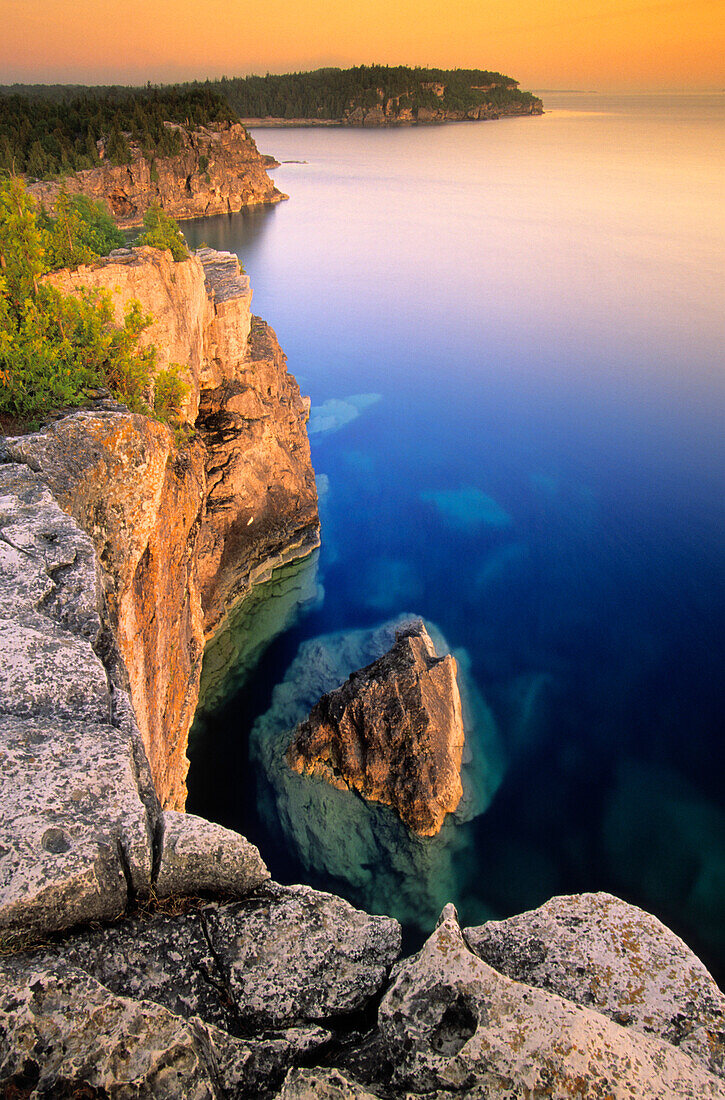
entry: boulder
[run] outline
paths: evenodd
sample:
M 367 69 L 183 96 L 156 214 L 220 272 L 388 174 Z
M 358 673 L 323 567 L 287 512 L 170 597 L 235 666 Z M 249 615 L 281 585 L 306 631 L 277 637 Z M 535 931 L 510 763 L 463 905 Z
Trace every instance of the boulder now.
M 460 771 L 465 736 L 454 657 L 438 657 L 423 623 L 419 622 L 399 632 L 391 649 L 374 663 L 352 674 L 340 688 L 324 696 L 295 731 L 287 752 L 287 761 L 294 772 L 319 776 L 335 787 L 359 792 L 364 798 L 391 806 L 412 831 L 421 836 L 437 835 L 447 814 L 455 811 L 463 794 Z
M 379 1027 L 394 1069 L 394 1087 L 416 1093 L 434 1093 L 439 1099 L 462 1095 L 475 1100 L 528 1100 L 535 1095 L 555 1100 L 609 1097 L 618 1100 L 724 1097 L 723 1083 L 684 1053 L 660 1039 L 621 1027 L 600 1013 L 502 975 L 469 950 L 454 914 L 449 911 L 419 953 L 402 963 L 379 1008 Z
M 175 811 L 165 811 L 162 815 L 162 844 L 160 864 L 155 882 L 155 892 L 159 898 L 175 895 L 210 893 L 220 897 L 241 897 L 253 891 L 271 876 L 256 847 L 239 834 L 194 815 Z
M 396 920 L 382 916 L 369 916 L 340 898 L 301 885 L 286 887 L 270 885 L 245 901 L 233 905 L 210 909 L 206 915 L 209 943 L 223 971 L 239 1015 L 248 1026 L 277 1028 L 303 1022 L 319 1022 L 357 1012 L 381 989 L 400 950 L 401 930 Z
M 537 910 L 463 931 L 467 944 L 484 961 L 513 980 L 555 992 L 573 1003 L 595 1009 L 627 1029 L 661 1038 L 679 1048 L 711 1072 L 725 1077 L 725 999 L 708 970 L 683 941 L 652 915 L 607 893 L 591 893 L 553 898 Z
M 161 1100 L 206 1100 L 228 1096 L 230 1090 L 244 1081 L 246 1067 L 253 1055 L 244 1043 L 197 1019 L 184 1020 L 151 1001 L 136 1001 L 117 996 L 87 974 L 60 961 L 35 966 L 13 959 L 0 962 L 0 1080 L 3 1096 L 102 1097 L 124 1100 L 134 1097 Z

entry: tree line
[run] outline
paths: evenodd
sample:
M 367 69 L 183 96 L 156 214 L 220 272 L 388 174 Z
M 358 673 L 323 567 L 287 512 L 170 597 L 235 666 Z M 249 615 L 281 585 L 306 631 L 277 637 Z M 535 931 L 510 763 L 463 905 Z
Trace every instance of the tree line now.
M 486 70 L 462 69 L 449 70 L 371 65 L 346 69 L 326 68 L 310 72 L 222 79 L 208 86 L 218 91 L 240 117 L 318 118 L 324 120 L 337 120 L 356 107 L 370 108 L 388 99 L 400 99 L 400 108 L 432 108 L 446 110 L 467 110 L 486 101 L 500 107 L 520 103 L 530 104 L 537 99 L 531 93 L 519 91 L 517 80 L 499 73 Z M 445 90 L 440 96 L 432 85 L 443 85 Z
M 0 173 L 15 173 L 38 179 L 50 178 L 107 163 L 118 165 L 132 160 L 131 142 L 137 143 L 149 158 L 175 155 L 182 150 L 181 134 L 163 123 L 174 122 L 194 128 L 235 119 L 234 111 L 212 86 L 148 87 L 144 88 L 79 88 L 65 89 L 61 86 L 20 88 L 16 86 L 0 88 Z

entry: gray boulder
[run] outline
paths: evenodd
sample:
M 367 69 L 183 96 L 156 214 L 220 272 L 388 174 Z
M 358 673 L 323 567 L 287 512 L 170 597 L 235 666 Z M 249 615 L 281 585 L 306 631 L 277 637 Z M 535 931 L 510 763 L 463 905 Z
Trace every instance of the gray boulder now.
M 390 968 L 400 952 L 401 930 L 396 920 L 382 916 L 370 916 L 337 897 L 302 886 L 283 887 L 272 884 L 246 900 L 231 906 L 210 907 L 206 915 L 210 946 L 225 973 L 229 991 L 245 1024 L 257 1027 L 280 1027 L 300 1022 L 320 1021 L 358 1011 L 385 984 Z
M 179 895 L 211 893 L 221 897 L 241 897 L 253 891 L 271 877 L 256 847 L 239 834 L 194 815 L 175 811 L 165 811 L 162 815 L 162 850 L 155 888 L 158 898 Z
M 196 1019 L 184 1020 L 153 1002 L 117 997 L 90 976 L 60 961 L 36 967 L 14 959 L 0 963 L 0 1078 L 5 1096 L 103 1095 L 118 1100 L 205 1100 L 225 1096 L 245 1079 L 246 1068 L 253 1056 L 245 1044 Z
M 509 978 L 557 993 L 573 1003 L 597 1010 L 624 1027 L 660 1038 L 679 1048 L 712 1072 L 725 1077 L 725 998 L 704 965 L 678 937 L 652 915 L 607 893 L 555 897 L 537 910 L 464 930 L 465 941 L 480 958 Z
M 448 913 L 418 954 L 402 963 L 379 1009 L 379 1028 L 395 1070 L 394 1087 L 416 1093 L 432 1093 L 440 1098 L 464 1096 L 478 1100 L 528 1100 L 535 1095 L 554 1100 L 610 1097 L 614 1100 L 670 1100 L 674 1097 L 702 1100 L 725 1095 L 722 1083 L 682 1052 L 663 1041 L 625 1029 L 598 1012 L 575 1005 L 559 996 L 512 980 L 494 970 L 469 950 L 454 915 Z

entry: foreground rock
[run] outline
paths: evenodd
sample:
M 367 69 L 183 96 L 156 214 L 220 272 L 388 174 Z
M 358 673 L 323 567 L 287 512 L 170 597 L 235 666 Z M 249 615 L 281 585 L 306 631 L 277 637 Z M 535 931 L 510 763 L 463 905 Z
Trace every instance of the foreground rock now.
M 267 173 L 273 159 L 259 155 L 255 142 L 242 125 L 225 123 L 193 130 L 175 124 L 165 123 L 182 137 L 182 152 L 176 156 L 147 158 L 140 147 L 132 143 L 132 162 L 128 165 L 116 166 L 109 164 L 79 172 L 63 179 L 63 185 L 72 193 L 78 192 L 105 203 L 121 227 L 140 225 L 148 208 L 156 203 L 175 218 L 189 218 L 222 213 L 234 213 L 251 206 L 278 202 L 287 197 L 277 189 Z M 29 185 L 28 191 L 48 208 L 55 202 L 60 186 L 58 182 L 41 182 Z
M 395 980 L 380 1005 L 379 1025 L 385 1047 L 394 1067 L 394 1084 L 399 1093 L 430 1094 L 440 1098 L 463 1095 L 482 1100 L 546 1097 L 556 1100 L 567 1098 L 630 1098 L 634 1100 L 719 1097 L 725 1095 L 722 1082 L 686 1054 L 662 1040 L 623 1028 L 595 1010 L 578 1006 L 560 996 L 511 979 L 493 969 L 469 950 L 451 906 L 421 951 L 398 968 Z
M 107 653 L 110 643 L 102 628 L 103 594 L 91 541 L 58 506 L 41 478 L 23 466 L 0 465 L 0 601 L 4 616 L 0 626 L 0 926 L 34 932 L 63 928 L 83 920 L 117 917 L 132 898 L 150 891 L 154 836 L 159 810 L 140 739 L 122 688 L 111 683 L 98 653 Z
M 256 847 L 239 834 L 194 815 L 166 810 L 162 815 L 162 851 L 155 883 L 156 896 L 162 898 L 177 895 L 211 894 L 225 897 L 244 896 L 252 892 L 271 877 Z
M 383 986 L 400 947 L 400 927 L 389 918 L 366 916 L 340 899 L 302 887 L 268 886 L 242 903 L 204 906 L 174 917 L 130 918 L 114 926 L 69 936 L 57 947 L 15 957 L 0 966 L 0 1082 L 36 1086 L 58 1096 L 61 1086 L 104 1088 L 110 1096 L 255 1096 L 280 1085 L 287 1069 L 332 1041 L 328 1022 L 338 1029 L 345 1017 L 364 1008 Z
M 456 660 L 450 655 L 439 657 L 422 622 L 400 632 L 391 650 L 371 665 L 353 674 L 341 688 L 324 696 L 303 723 L 298 726 L 287 752 L 287 761 L 296 773 L 317 775 L 339 789 L 357 790 L 364 798 L 391 806 L 411 829 L 420 836 L 433 836 L 439 831 L 446 815 L 455 811 L 463 794 L 460 773 L 465 735 L 456 672 Z
M 682 941 L 653 916 L 607 893 L 555 897 L 537 910 L 463 931 L 467 944 L 484 961 L 512 979 L 557 993 L 573 1003 L 592 1008 L 631 1030 L 660 1038 L 681 1049 L 711 1072 L 725 1078 L 725 998 L 704 965 Z

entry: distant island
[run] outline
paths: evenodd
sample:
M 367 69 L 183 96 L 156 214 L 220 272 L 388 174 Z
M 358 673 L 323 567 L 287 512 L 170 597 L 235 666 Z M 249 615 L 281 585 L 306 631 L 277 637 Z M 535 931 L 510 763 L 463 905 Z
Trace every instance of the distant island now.
M 391 126 L 421 123 L 490 119 L 518 115 L 543 114 L 543 102 L 530 92 L 521 91 L 516 80 L 497 72 L 472 69 L 447 70 L 373 65 L 346 69 L 326 68 L 310 72 L 223 79 L 211 85 L 247 124 L 289 125 Z

